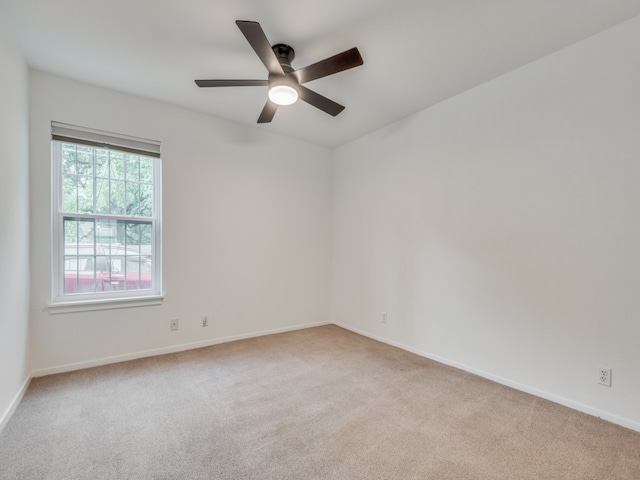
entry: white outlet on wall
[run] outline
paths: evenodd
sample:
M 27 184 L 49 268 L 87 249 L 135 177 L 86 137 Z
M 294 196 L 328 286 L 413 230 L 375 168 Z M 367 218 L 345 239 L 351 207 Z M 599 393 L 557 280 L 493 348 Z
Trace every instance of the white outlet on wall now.
M 383 312 L 382 317 L 382 322 L 383 324 L 387 324 L 387 313 L 385 312 Z
M 175 318 L 177 319 L 174 319 L 170 320 L 170 330 L 173 331 L 177 331 L 179 327 L 179 319 Z
M 600 365 L 598 368 L 598 378 L 597 382 L 602 385 L 610 387 L 612 386 L 612 368 Z
M 202 315 L 202 327 L 207 327 L 208 325 L 208 316 L 206 315 Z

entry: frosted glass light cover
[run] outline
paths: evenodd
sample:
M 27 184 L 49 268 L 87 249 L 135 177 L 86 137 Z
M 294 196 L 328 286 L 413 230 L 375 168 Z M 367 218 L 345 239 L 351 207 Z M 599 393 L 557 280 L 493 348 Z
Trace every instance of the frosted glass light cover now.
M 269 99 L 274 103 L 278 105 L 290 105 L 296 102 L 298 98 L 298 94 L 296 90 L 292 87 L 287 85 L 278 85 L 271 87 L 268 93 Z

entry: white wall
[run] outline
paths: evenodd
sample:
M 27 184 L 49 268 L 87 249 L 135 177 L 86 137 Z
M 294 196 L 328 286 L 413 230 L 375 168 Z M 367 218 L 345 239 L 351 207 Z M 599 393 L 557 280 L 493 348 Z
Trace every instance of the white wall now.
M 30 376 L 29 347 L 29 202 L 28 188 L 29 174 L 27 125 L 27 68 L 11 40 L 5 20 L 0 10 L 0 273 L 0 430 L 18 400 Z
M 640 61 L 640 17 L 577 44 L 339 148 L 334 157 L 334 322 L 351 328 L 640 430 Z M 613 367 L 613 388 L 596 385 L 597 364 Z M 381 323 L 382 312 L 388 312 L 388 324 Z
M 30 71 L 30 120 L 32 231 L 32 295 L 34 338 L 34 368 L 38 374 L 115 360 L 213 342 L 222 339 L 330 321 L 331 271 L 332 158 L 330 150 L 171 106 L 69 80 L 37 71 Z M 165 302 L 160 306 L 50 315 L 46 307 L 50 299 L 50 124 L 51 120 L 162 141 L 163 160 L 163 250 Z M 169 320 L 180 318 L 180 331 L 169 332 Z M 209 327 L 201 328 L 201 314 L 209 315 Z

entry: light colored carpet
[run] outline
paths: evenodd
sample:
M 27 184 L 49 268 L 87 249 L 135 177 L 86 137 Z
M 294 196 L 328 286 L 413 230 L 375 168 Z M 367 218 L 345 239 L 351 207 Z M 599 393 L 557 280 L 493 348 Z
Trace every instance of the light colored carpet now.
M 640 479 L 640 434 L 374 341 L 334 326 L 326 326 L 35 379 L 17 410 L 0 436 L 0 479 L 360 479 L 595 479 Z

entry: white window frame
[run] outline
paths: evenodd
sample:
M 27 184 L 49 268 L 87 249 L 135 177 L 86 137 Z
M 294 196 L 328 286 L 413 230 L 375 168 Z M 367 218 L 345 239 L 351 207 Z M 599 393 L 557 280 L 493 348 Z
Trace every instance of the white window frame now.
M 52 160 L 52 260 L 51 273 L 52 297 L 49 309 L 51 313 L 62 313 L 70 311 L 150 305 L 162 303 L 162 233 L 161 222 L 162 192 L 160 142 L 111 133 L 54 122 L 52 122 L 51 156 Z M 63 225 L 64 217 L 69 217 L 94 219 L 135 221 L 136 220 L 151 221 L 152 253 L 152 263 L 151 288 L 147 289 L 112 291 L 105 292 L 64 294 L 64 251 L 65 247 Z M 140 154 L 149 157 L 153 157 L 153 197 L 151 217 L 137 217 L 118 215 L 71 213 L 63 211 L 62 186 L 63 178 L 61 148 L 62 143 L 71 143 Z

